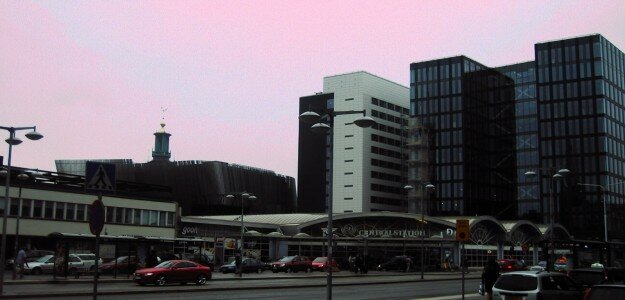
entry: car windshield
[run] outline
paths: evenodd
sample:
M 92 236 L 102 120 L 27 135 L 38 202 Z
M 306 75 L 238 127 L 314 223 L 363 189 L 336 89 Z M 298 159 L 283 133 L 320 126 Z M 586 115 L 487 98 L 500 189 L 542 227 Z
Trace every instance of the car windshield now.
M 279 260 L 281 262 L 288 262 L 292 260 L 293 260 L 294 256 L 289 256 L 285 257 Z
M 47 255 L 45 256 L 44 256 L 35 260 L 35 262 L 39 262 L 44 263 L 48 261 L 52 256 L 53 255 Z
M 318 257 L 312 262 L 326 262 L 327 260 L 327 258 L 325 257 Z
M 527 276 L 515 274 L 511 275 L 501 276 L 495 283 L 494 287 L 498 289 L 510 291 L 524 291 L 535 290 L 537 287 L 537 278 L 532 276 Z
M 119 263 L 124 262 L 127 258 L 127 256 L 122 256 L 116 259 L 117 263 Z
M 154 267 L 155 268 L 161 268 L 166 269 L 171 268 L 171 267 L 174 263 L 171 261 L 167 261 L 163 262 Z

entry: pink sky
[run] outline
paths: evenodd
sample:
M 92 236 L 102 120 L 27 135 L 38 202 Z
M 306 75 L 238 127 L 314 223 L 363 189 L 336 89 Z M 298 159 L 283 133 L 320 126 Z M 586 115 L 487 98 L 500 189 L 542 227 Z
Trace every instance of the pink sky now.
M 410 62 L 463 54 L 492 67 L 533 60 L 533 45 L 538 42 L 600 32 L 620 49 L 625 50 L 625 1 L 264 1 L 42 1 L 0 0 L 0 88 L 1 126 L 36 126 L 46 138 L 36 142 L 27 140 L 13 150 L 13 165 L 55 171 L 54 159 L 132 158 L 136 163 L 150 160 L 154 141 L 152 133 L 158 130 L 161 116 L 160 107 L 167 107 L 166 118 L 173 160 L 218 160 L 268 169 L 293 177 L 297 176 L 297 159 L 298 98 L 322 90 L 323 76 L 363 70 L 408 86 Z M 6 157 L 9 145 L 1 143 L 0 154 Z M 9 134 L 2 130 L 0 137 L 4 140 Z

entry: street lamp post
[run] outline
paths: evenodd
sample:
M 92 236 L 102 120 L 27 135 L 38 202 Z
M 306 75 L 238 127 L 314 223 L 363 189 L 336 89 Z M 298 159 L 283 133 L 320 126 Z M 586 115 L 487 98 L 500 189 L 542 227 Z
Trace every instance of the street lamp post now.
M 36 126 L 28 127 L 8 127 L 0 126 L 1 129 L 9 131 L 10 137 L 5 140 L 9 145 L 7 165 L 7 170 L 5 190 L 5 198 L 3 216 L 2 239 L 0 251 L 1 251 L 0 258 L 0 295 L 3 295 L 4 275 L 6 260 L 6 233 L 8 214 L 9 194 L 11 170 L 12 147 L 19 145 L 23 141 L 14 135 L 17 131 L 28 130 L 33 130 L 25 135 L 29 140 L 39 140 L 44 136 L 36 131 Z
M 421 260 L 420 274 L 422 281 L 424 278 L 424 254 L 425 250 L 424 246 L 425 224 L 424 214 L 425 212 L 424 200 L 425 196 L 430 194 L 431 192 L 435 190 L 435 186 L 429 183 L 422 186 L 425 190 L 425 194 L 421 196 L 421 202 L 420 206 L 421 216 L 421 225 L 422 231 L 420 235 L 421 243 L 421 252 L 420 250 Z M 403 187 L 408 193 L 414 189 L 414 186 L 410 185 L 407 185 Z
M 610 252 L 608 239 L 607 212 L 607 205 L 606 192 L 609 186 L 619 185 L 625 183 L 625 181 L 621 181 L 623 182 L 618 182 L 610 184 L 604 185 L 597 184 L 593 184 L 577 183 L 577 185 L 582 186 L 590 186 L 599 188 L 601 190 L 603 202 L 603 208 L 604 242 L 606 246 L 606 267 L 610 265 Z
M 258 199 L 255 196 L 245 192 L 244 191 L 241 195 L 241 214 L 240 221 L 241 219 L 240 230 L 240 242 L 241 240 L 240 249 L 240 263 L 238 268 L 239 276 L 240 277 L 242 277 L 243 272 L 244 252 L 244 205 L 245 199 L 254 200 Z M 232 200 L 236 197 L 233 195 L 227 195 L 226 198 L 230 199 L 228 200 Z
M 549 199 L 549 228 L 550 236 L 549 234 L 550 242 L 550 254 L 548 254 L 547 268 L 550 272 L 553 267 L 553 260 L 552 256 L 555 254 L 554 235 L 554 208 L 553 189 L 554 181 L 561 179 L 566 175 L 570 174 L 570 170 L 565 168 L 558 170 L 555 174 L 551 175 L 549 189 L 550 196 Z M 532 178 L 537 176 L 537 172 L 532 171 L 525 172 L 525 176 Z M 539 170 L 548 170 L 550 175 L 556 169 L 552 168 L 543 169 L 545 168 L 539 168 Z
M 22 203 L 22 185 L 20 182 L 18 196 L 19 200 L 19 204 L 17 213 L 16 218 L 15 236 L 14 241 L 14 262 L 13 266 L 12 279 L 15 280 L 17 276 L 17 269 L 15 265 L 15 261 L 17 260 L 18 246 L 20 220 L 21 215 Z M 17 177 L 18 180 L 23 181 L 27 180 L 29 177 L 28 175 L 24 173 L 20 173 Z
M 361 114 L 363 115 L 352 122 L 359 127 L 364 128 L 373 126 L 376 122 L 370 117 L 366 117 L 366 110 L 333 111 L 328 111 L 326 117 L 328 118 L 329 124 L 319 122 L 322 118 L 317 112 L 307 111 L 299 115 L 299 121 L 308 124 L 313 124 L 310 129 L 315 133 L 322 134 L 324 135 L 332 132 L 333 121 L 335 117 L 340 115 Z M 333 178 L 329 179 L 328 204 L 328 222 L 326 234 L 327 236 L 327 261 L 329 262 L 327 266 L 327 285 L 326 296 L 327 300 L 332 300 L 332 269 L 333 235 L 333 195 L 332 191 L 333 187 Z M 330 176 L 333 176 L 333 170 Z

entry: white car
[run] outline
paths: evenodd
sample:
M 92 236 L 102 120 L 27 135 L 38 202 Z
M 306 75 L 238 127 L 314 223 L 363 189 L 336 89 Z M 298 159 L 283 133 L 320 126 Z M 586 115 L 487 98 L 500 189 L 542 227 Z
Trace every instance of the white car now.
M 74 254 L 77 256 L 81 259 L 84 264 L 84 270 L 89 271 L 94 271 L 95 267 L 95 254 Z M 98 258 L 98 265 L 102 265 L 104 263 L 103 262 L 102 258 Z
M 557 272 L 535 271 L 517 271 L 515 272 L 503 273 L 495 283 L 492 289 L 493 293 L 493 299 L 512 300 L 536 300 L 540 299 L 545 300 L 578 300 L 583 298 L 584 294 L 584 288 L 562 273 Z
M 46 273 L 52 273 L 55 265 L 55 256 L 51 255 L 46 255 L 32 262 L 28 262 L 24 267 L 24 272 L 29 273 L 35 275 Z M 70 254 L 68 264 L 68 273 L 73 275 L 79 272 L 85 271 L 85 264 L 78 256 L 74 254 Z

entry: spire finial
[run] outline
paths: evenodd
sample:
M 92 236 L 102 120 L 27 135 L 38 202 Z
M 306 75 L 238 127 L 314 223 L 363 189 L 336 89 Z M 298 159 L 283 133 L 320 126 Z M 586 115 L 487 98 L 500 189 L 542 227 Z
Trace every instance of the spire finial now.
M 162 111 L 161 120 L 160 126 L 161 126 L 160 132 L 165 132 L 165 130 L 164 128 L 166 124 L 165 123 L 165 113 L 167 110 L 167 108 L 162 106 L 161 107 L 161 113 Z

